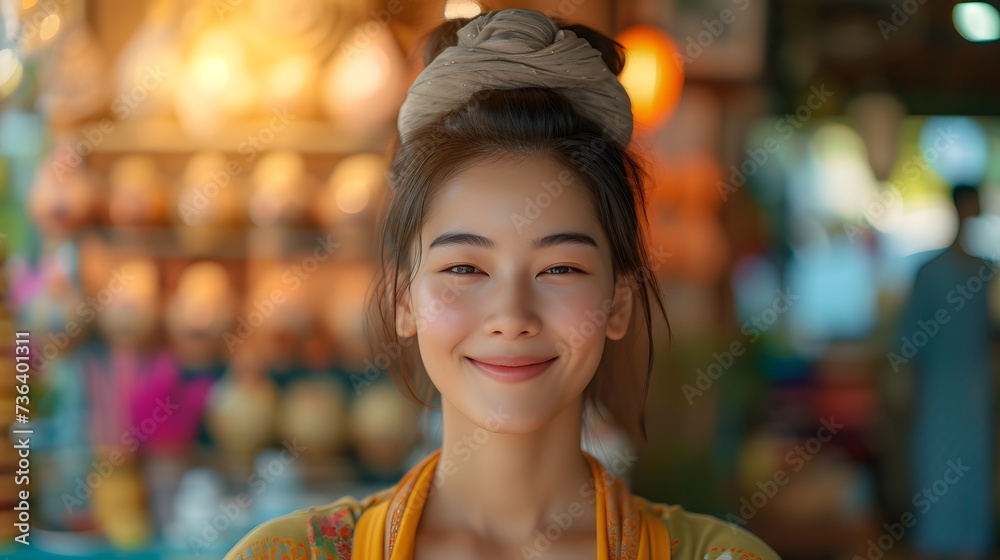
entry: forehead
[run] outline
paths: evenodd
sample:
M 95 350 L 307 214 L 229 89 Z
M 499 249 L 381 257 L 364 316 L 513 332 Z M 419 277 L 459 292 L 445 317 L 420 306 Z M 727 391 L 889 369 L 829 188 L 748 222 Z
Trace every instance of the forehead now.
M 425 245 L 431 241 L 426 236 L 448 230 L 463 230 L 508 240 L 520 239 L 525 243 L 539 235 L 544 235 L 557 231 L 582 231 L 604 241 L 603 231 L 588 190 L 574 172 L 548 157 L 536 156 L 524 159 L 482 162 L 463 169 L 439 187 L 430 206 L 423 228 Z

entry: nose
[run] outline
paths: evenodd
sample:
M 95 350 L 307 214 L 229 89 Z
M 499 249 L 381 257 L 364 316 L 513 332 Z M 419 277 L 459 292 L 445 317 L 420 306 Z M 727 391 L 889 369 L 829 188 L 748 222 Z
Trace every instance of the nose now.
M 502 279 L 497 282 L 497 289 L 492 291 L 485 301 L 488 311 L 484 324 L 484 333 L 493 336 L 502 336 L 509 339 L 514 339 L 520 336 L 535 336 L 541 329 L 541 320 L 536 307 L 536 300 L 530 288 L 525 286 L 525 282 L 508 279 Z

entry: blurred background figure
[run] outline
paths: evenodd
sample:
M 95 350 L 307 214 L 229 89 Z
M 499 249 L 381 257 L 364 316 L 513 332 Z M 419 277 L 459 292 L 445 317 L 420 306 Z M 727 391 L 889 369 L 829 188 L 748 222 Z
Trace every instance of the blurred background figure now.
M 994 513 L 996 430 L 992 420 L 996 411 L 995 386 L 997 347 L 1000 343 L 1000 327 L 990 313 L 991 286 L 1000 281 L 998 264 L 970 254 L 966 249 L 971 220 L 982 213 L 978 187 L 958 184 L 951 193 L 959 225 L 953 242 L 919 269 L 899 324 L 900 346 L 890 350 L 890 362 L 913 375 L 912 429 L 910 433 L 911 488 L 921 517 L 913 529 L 913 549 L 923 557 L 938 559 L 984 559 L 990 554 L 995 537 Z

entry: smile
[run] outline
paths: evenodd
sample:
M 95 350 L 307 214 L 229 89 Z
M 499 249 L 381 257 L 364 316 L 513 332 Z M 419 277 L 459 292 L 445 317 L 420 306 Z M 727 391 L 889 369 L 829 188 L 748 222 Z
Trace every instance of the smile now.
M 476 367 L 488 376 L 498 381 L 509 383 L 513 383 L 525 381 L 541 375 L 558 357 L 543 362 L 523 366 L 511 367 L 491 364 L 478 361 L 471 358 L 466 358 Z

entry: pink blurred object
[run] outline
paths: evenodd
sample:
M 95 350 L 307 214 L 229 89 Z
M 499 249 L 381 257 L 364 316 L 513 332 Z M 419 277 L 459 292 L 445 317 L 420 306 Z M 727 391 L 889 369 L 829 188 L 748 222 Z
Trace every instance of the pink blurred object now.
M 183 451 L 190 447 L 196 438 L 212 380 L 208 378 L 184 379 L 178 364 L 170 352 L 163 349 L 144 354 L 126 349 L 112 349 L 104 357 L 89 360 L 92 427 L 95 444 L 118 448 L 124 446 L 129 453 L 141 449 L 151 451 Z
M 131 401 L 132 423 L 146 439 L 143 445 L 154 450 L 187 449 L 196 438 L 209 390 L 212 384 L 211 380 L 206 378 L 183 379 L 180 367 L 170 352 L 165 350 L 147 358 L 140 384 L 135 387 Z
M 31 300 L 44 292 L 47 282 L 56 277 L 71 278 L 75 275 L 75 268 L 72 263 L 76 259 L 75 246 L 71 243 L 60 245 L 54 254 L 42 257 L 34 267 L 23 256 L 15 254 L 8 257 L 6 266 L 8 277 L 10 282 L 9 301 L 12 307 L 19 310 L 26 306 Z

